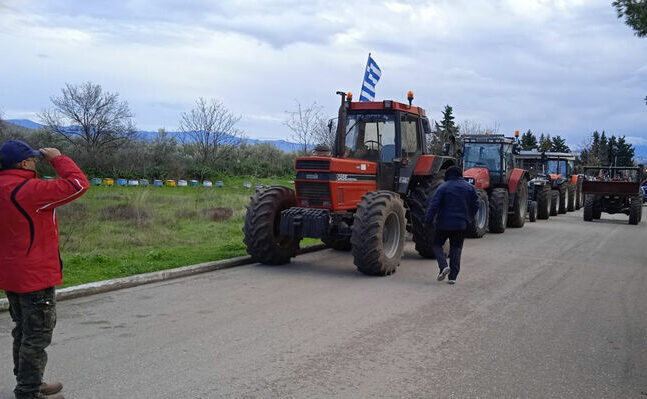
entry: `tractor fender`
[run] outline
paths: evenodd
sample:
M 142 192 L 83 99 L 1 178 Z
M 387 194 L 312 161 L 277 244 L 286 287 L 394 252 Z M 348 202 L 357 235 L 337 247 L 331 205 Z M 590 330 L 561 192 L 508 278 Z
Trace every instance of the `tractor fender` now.
M 476 189 L 480 189 L 487 190 L 490 186 L 490 177 L 488 168 L 479 167 L 475 167 L 465 170 L 463 174 L 464 178 L 469 179 L 473 179 L 473 183 Z
M 575 187 L 578 183 L 580 179 L 580 175 L 576 174 L 572 175 L 570 180 L 571 184 L 575 185 Z
M 436 176 L 441 169 L 445 169 L 451 166 L 456 165 L 456 160 L 450 157 L 439 156 L 433 155 L 421 155 L 418 159 L 413 174 L 416 176 Z
M 514 168 L 511 173 L 508 185 L 508 190 L 510 194 L 512 194 L 516 193 L 518 185 L 521 180 L 521 179 L 525 177 L 527 181 L 529 176 L 527 171 L 518 168 Z

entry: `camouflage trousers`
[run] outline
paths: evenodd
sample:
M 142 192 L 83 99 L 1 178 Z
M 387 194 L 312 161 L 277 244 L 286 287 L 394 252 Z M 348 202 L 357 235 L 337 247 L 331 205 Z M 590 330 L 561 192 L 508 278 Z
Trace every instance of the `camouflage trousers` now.
M 29 293 L 19 293 L 6 292 L 10 307 L 10 315 L 16 326 L 12 329 L 13 343 L 13 350 L 14 372 L 17 382 L 14 392 L 17 398 L 30 398 L 38 393 L 47 361 L 47 354 L 45 350 L 52 340 L 52 335 L 56 322 L 55 293 L 54 286 L 46 289 Z

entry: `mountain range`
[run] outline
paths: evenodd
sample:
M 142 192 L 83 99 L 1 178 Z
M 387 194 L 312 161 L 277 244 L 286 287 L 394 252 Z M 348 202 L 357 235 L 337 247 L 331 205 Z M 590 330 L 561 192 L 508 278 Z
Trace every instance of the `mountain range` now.
M 244 142 L 251 145 L 259 143 L 268 143 L 285 152 L 299 151 L 303 148 L 300 144 L 291 142 L 284 140 L 268 140 L 244 138 Z M 43 127 L 43 125 L 32 121 L 28 119 L 9 119 L 4 121 L 26 129 L 38 129 Z M 157 137 L 157 132 L 141 130 L 136 133 L 144 140 L 148 141 Z M 166 132 L 172 136 L 176 136 L 180 134 L 180 132 Z

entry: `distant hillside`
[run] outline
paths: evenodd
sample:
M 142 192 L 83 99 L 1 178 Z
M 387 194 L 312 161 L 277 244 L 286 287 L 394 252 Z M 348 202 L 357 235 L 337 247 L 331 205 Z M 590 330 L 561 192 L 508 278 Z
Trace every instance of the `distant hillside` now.
M 245 139 L 244 142 L 251 145 L 258 143 L 268 143 L 285 152 L 291 152 L 300 150 L 301 148 L 300 144 L 290 142 L 283 140 L 271 140 L 249 139 Z M 44 126 L 40 124 L 27 119 L 10 119 L 5 121 L 16 126 L 28 129 L 38 129 Z M 157 132 L 153 131 L 142 131 L 138 131 L 139 136 L 144 140 L 148 141 L 153 139 L 157 136 Z M 175 136 L 179 135 L 179 132 L 167 132 L 170 136 Z M 308 147 L 312 149 L 312 146 Z

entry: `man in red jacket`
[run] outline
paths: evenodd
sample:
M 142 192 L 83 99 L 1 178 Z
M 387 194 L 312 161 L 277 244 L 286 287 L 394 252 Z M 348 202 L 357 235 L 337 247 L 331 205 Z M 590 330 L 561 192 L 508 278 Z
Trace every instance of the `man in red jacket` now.
M 54 286 L 62 284 L 62 262 L 60 257 L 58 230 L 55 208 L 76 199 L 86 191 L 89 185 L 86 177 L 74 162 L 54 148 L 45 148 L 38 151 L 33 150 L 24 142 L 12 140 L 4 143 L 0 148 L 0 218 L 2 225 L 0 229 L 0 289 L 4 290 L 9 301 L 11 317 L 15 324 L 12 334 L 14 339 L 13 348 L 14 372 L 17 382 L 14 392 L 17 399 L 47 398 L 62 399 L 60 382 L 44 383 L 42 379 L 47 359 L 45 349 L 50 343 L 56 322 L 55 293 Z M 41 155 L 54 166 L 60 179 L 46 181 L 36 178 L 36 158 Z

